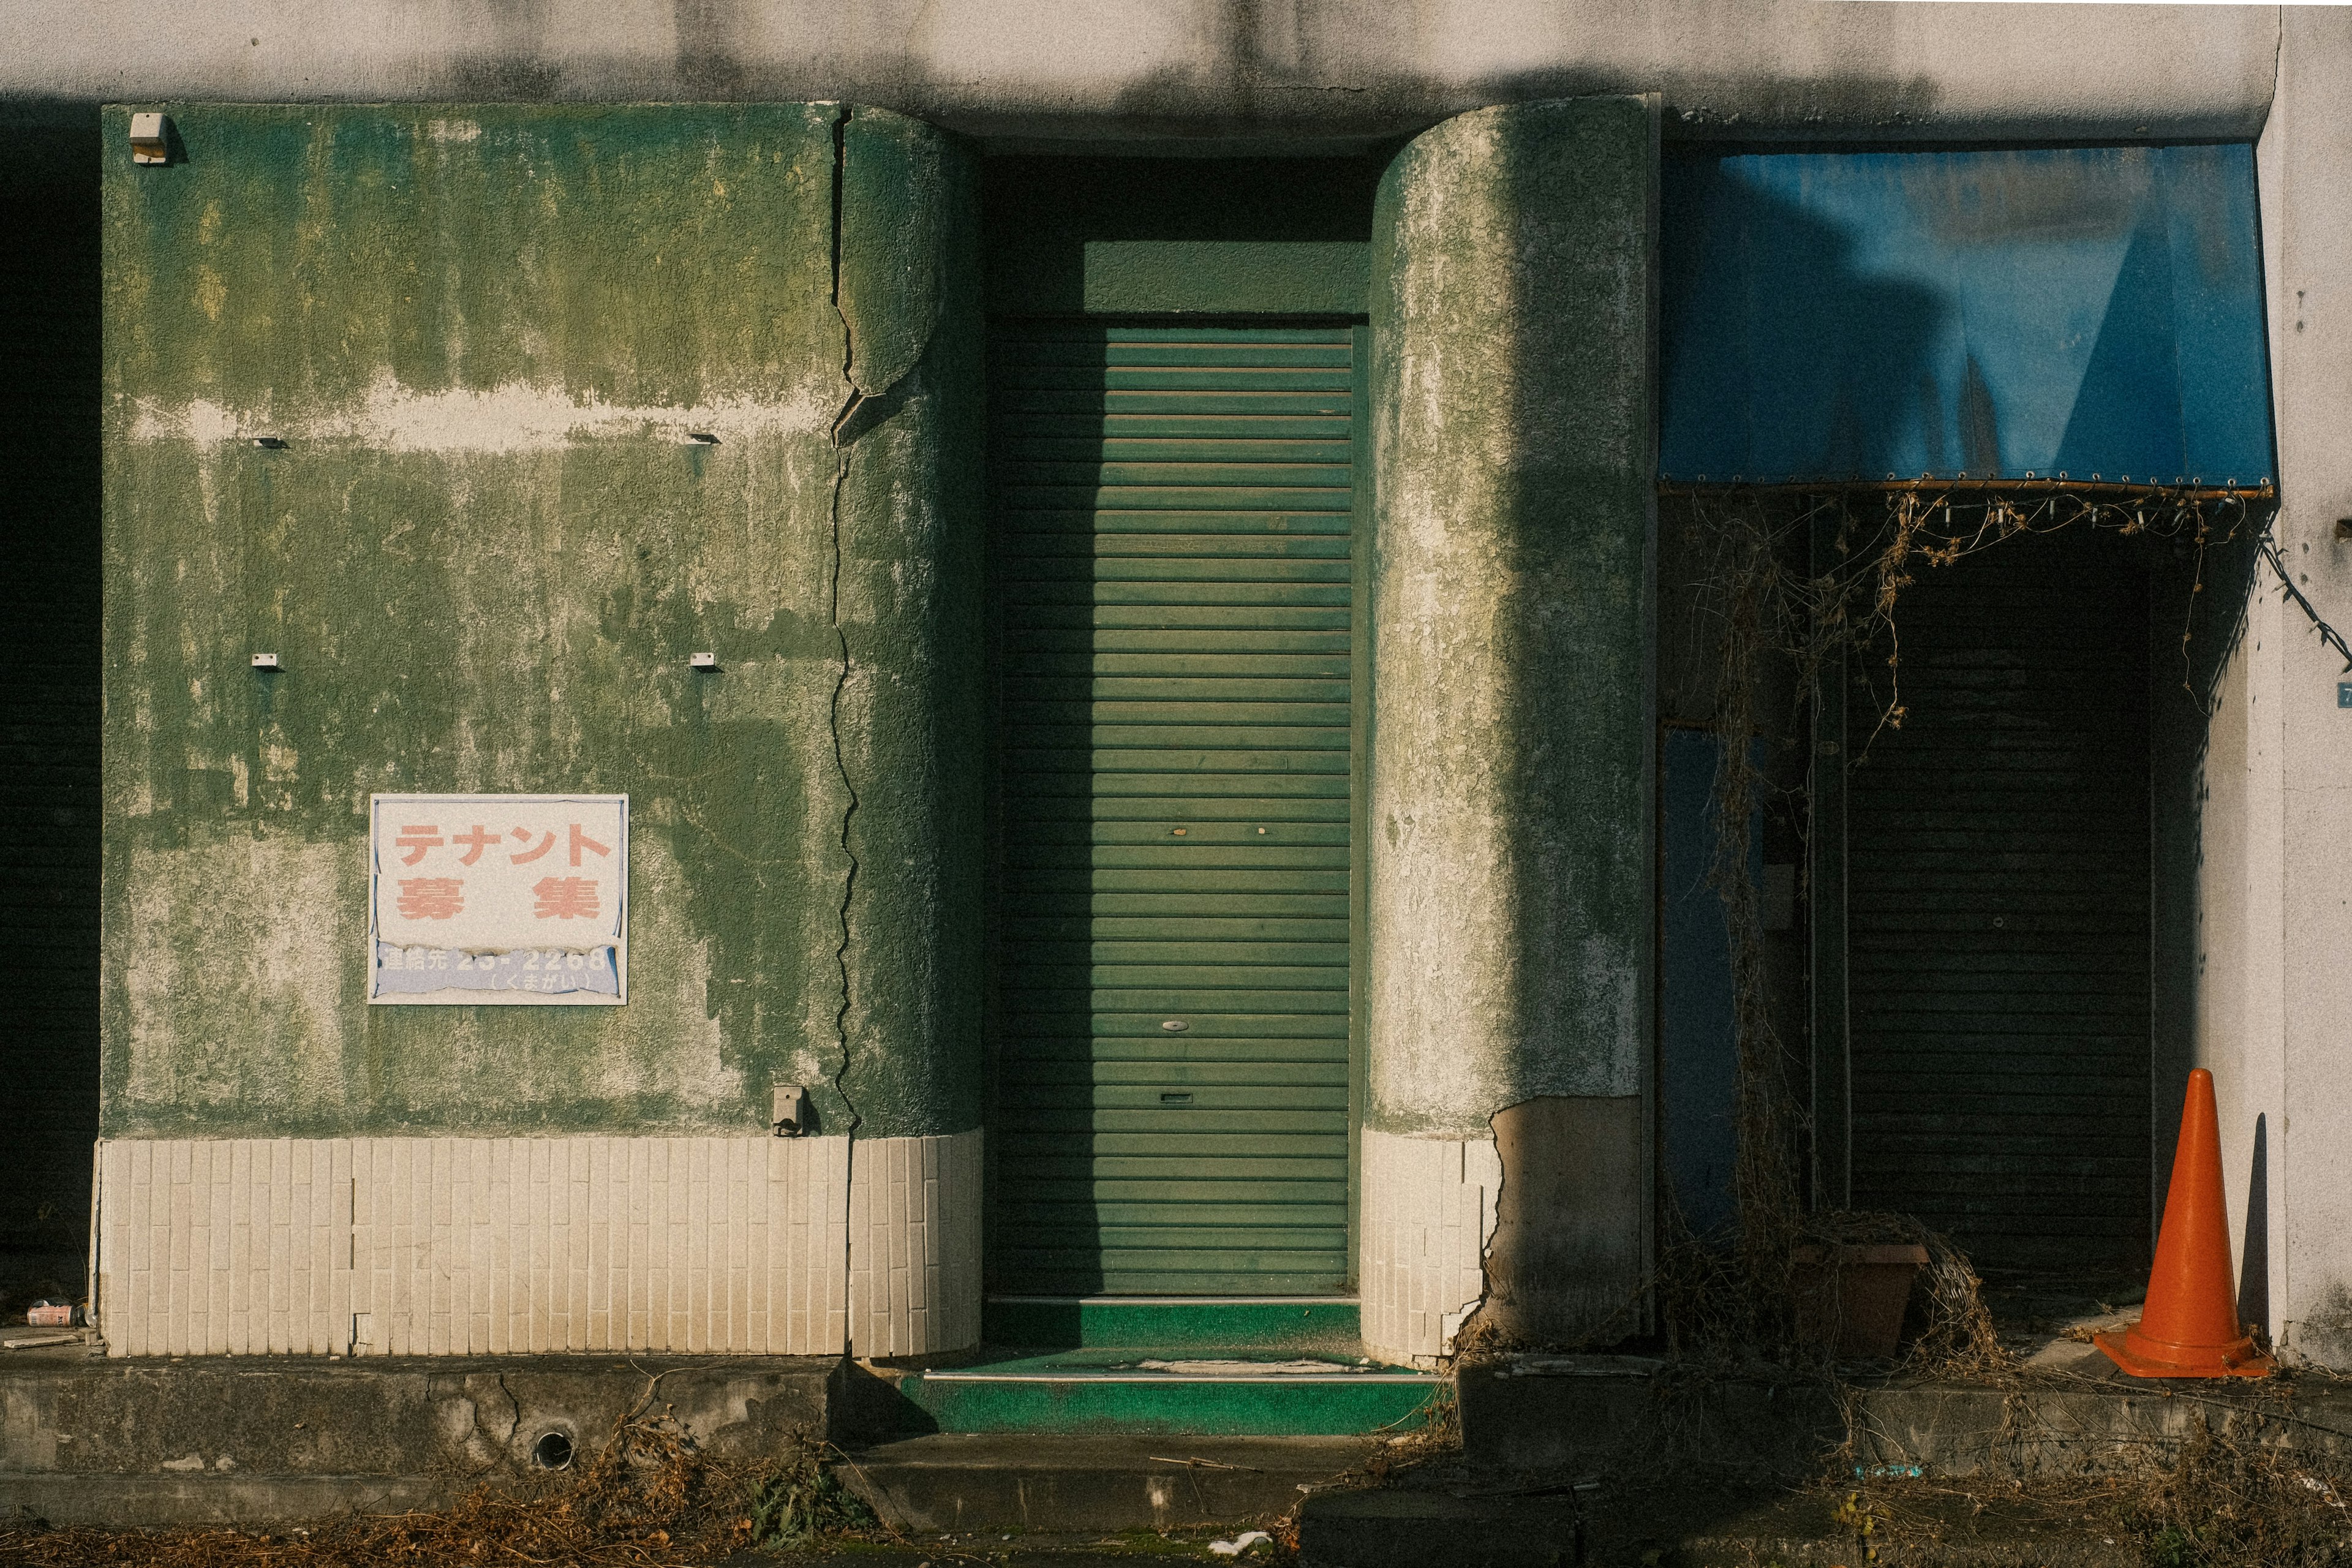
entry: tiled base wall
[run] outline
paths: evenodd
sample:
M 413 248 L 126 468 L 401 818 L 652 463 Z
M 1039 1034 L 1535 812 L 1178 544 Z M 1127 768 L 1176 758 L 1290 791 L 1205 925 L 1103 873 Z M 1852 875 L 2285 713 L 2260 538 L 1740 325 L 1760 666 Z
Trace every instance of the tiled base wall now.
M 99 1145 L 98 1324 L 112 1355 L 233 1353 L 464 1354 L 618 1350 L 802 1354 L 836 1353 L 854 1322 L 857 1355 L 911 1354 L 963 1348 L 980 1333 L 981 1132 L 938 1137 L 857 1140 L 751 1138 L 109 1140 Z
M 858 1356 L 915 1355 L 963 1348 L 980 1342 L 982 1266 L 982 1135 L 976 1131 L 950 1137 L 859 1140 L 855 1143 L 849 1207 L 850 1254 L 848 1295 L 852 1342 Z
M 1462 1140 L 1398 1136 L 1367 1130 L 1361 1135 L 1361 1334 L 1369 1351 L 1385 1361 L 1423 1366 L 1452 1352 L 1454 1336 L 1485 1295 L 1484 1252 L 1495 1228 L 1502 1168 L 1493 1139 Z

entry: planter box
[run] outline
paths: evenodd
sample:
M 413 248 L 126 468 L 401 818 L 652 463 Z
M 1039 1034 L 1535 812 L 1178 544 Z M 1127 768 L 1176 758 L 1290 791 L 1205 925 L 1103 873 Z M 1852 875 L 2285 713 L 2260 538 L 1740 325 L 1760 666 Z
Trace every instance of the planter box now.
M 1832 1347 L 1838 1359 L 1891 1358 L 1895 1354 L 1911 1287 L 1918 1269 L 1928 1261 L 1926 1247 L 1916 1244 L 1858 1244 L 1832 1247 L 1810 1243 L 1795 1249 L 1791 1279 L 1797 1334 L 1801 1343 Z

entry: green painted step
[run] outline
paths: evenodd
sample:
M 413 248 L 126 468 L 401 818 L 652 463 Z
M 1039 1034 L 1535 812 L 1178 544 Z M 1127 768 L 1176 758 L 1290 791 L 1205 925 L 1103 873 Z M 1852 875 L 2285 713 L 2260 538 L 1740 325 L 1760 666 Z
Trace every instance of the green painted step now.
M 1375 1364 L 1361 1353 L 1358 1304 L 1353 1298 L 1320 1295 L 1283 1297 L 993 1297 L 984 1304 L 986 1342 L 1007 1348 L 975 1364 L 907 1375 L 898 1390 L 940 1432 L 1109 1432 L 1214 1435 L 1339 1436 L 1412 1427 L 1426 1418 L 1432 1402 L 1451 1398 L 1450 1379 Z
M 958 1433 L 1090 1432 L 1177 1435 L 1339 1436 L 1417 1427 L 1452 1395 L 1450 1379 L 1330 1358 L 1276 1359 L 1261 1352 L 1212 1353 L 1103 1350 L 1010 1359 L 906 1376 L 898 1390 L 939 1431 Z
M 983 1339 L 988 1344 L 1039 1351 L 1148 1346 L 1169 1352 L 1245 1346 L 1254 1353 L 1295 1351 L 1358 1355 L 1360 1329 L 1359 1305 L 1354 1298 L 1325 1296 L 1217 1298 L 994 1296 L 983 1304 Z

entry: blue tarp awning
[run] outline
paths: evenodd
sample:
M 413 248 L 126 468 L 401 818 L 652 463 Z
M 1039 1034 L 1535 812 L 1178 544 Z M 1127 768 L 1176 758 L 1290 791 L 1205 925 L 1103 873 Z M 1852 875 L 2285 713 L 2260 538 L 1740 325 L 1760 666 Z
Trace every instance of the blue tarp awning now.
M 1669 158 L 1664 182 L 1662 476 L 1671 480 L 1773 482 L 1969 476 L 2261 485 L 2274 472 L 2252 152 L 2243 144 L 1933 153 L 1778 153 Z

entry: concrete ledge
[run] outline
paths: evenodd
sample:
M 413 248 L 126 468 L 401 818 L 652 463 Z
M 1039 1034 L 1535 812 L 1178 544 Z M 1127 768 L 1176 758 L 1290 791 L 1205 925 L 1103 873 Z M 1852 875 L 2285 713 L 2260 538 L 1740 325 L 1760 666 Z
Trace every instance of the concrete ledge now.
M 0 1517 L 25 1513 L 55 1526 L 152 1527 L 195 1524 L 244 1524 L 318 1519 L 352 1512 L 393 1512 L 436 1509 L 454 1502 L 473 1483 L 454 1479 L 411 1476 L 278 1476 L 33 1475 L 0 1473 Z
M 827 1436 L 840 1370 L 831 1358 L 523 1357 L 349 1361 L 287 1357 L 95 1360 L 78 1352 L 0 1363 L 0 1508 L 26 1507 L 55 1521 L 140 1525 L 205 1521 L 286 1521 L 365 1508 L 424 1506 L 448 1500 L 483 1481 L 519 1485 L 548 1478 L 531 1450 L 551 1431 L 570 1440 L 578 1464 L 593 1456 L 617 1420 L 640 1405 L 675 1416 L 713 1454 L 746 1458 L 781 1447 L 799 1428 Z
M 1808 1474 L 1850 1440 L 1852 1462 L 1865 1468 L 1916 1466 L 1931 1475 L 1958 1478 L 1990 1472 L 2022 1478 L 2121 1473 L 2170 1458 L 2202 1424 L 2217 1431 L 2233 1424 L 2248 1440 L 2352 1464 L 2352 1386 L 2324 1376 L 2275 1384 L 2135 1380 L 2120 1373 L 2093 1348 L 2061 1342 L 2038 1354 L 2013 1386 L 1894 1381 L 1850 1386 L 1843 1407 L 1826 1384 L 1714 1376 L 1639 1357 L 1521 1356 L 1465 1368 L 1458 1374 L 1465 1458 L 1511 1470 L 1577 1466 L 1603 1468 L 1643 1449 L 1704 1456 L 1712 1463 L 1761 1476 Z
M 2338 1464 L 2352 1460 L 2352 1394 L 2335 1386 L 2271 1391 L 2268 1396 L 2236 1386 L 2190 1383 L 2128 1383 L 2103 1387 L 2030 1386 L 2011 1390 L 1937 1384 L 1867 1390 L 1857 1402 L 1853 1436 L 1856 1462 L 1867 1466 L 1918 1465 L 1934 1475 L 1958 1478 L 1990 1473 L 2026 1478 L 2123 1473 L 2151 1462 L 2166 1464 L 2202 1425 L 2217 1432 L 2234 1426 L 2242 1439 Z
M 1301 1489 L 1326 1482 L 1366 1459 L 1377 1440 L 1354 1437 L 1052 1436 L 947 1434 L 915 1437 L 866 1449 L 854 1456 L 848 1477 L 887 1520 L 908 1532 L 990 1529 L 1108 1531 L 1258 1522 L 1283 1513 L 1300 1501 Z

